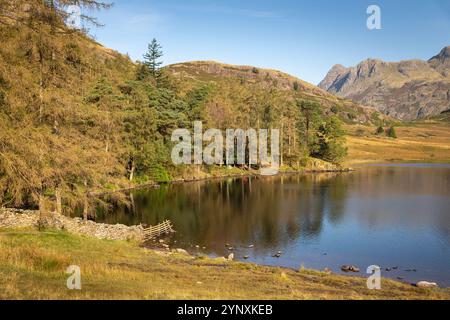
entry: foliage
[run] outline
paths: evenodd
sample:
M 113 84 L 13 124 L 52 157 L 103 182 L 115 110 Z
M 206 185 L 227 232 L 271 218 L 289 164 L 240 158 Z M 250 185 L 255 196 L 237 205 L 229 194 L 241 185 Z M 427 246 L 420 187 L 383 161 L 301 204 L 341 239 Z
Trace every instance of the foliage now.
M 384 129 L 383 126 L 379 126 L 379 128 L 378 126 L 375 132 L 376 135 L 380 135 L 384 133 Z
M 162 48 L 160 44 L 158 43 L 156 39 L 153 39 L 151 43 L 148 46 L 148 50 L 146 54 L 144 56 L 144 64 L 147 68 L 149 73 L 152 77 L 156 79 L 160 77 L 161 75 L 160 71 L 160 67 L 161 67 L 163 62 L 159 60 L 163 55 Z
M 343 158 L 343 140 L 340 127 L 335 119 L 325 117 L 321 101 L 312 97 L 300 97 L 300 89 L 293 98 L 291 90 L 280 90 L 261 81 L 240 81 L 224 77 L 217 81 L 198 81 L 190 78 L 178 79 L 161 67 L 162 48 L 155 39 L 151 42 L 144 63 L 135 64 L 127 57 L 101 47 L 80 31 L 67 28 L 64 24 L 65 15 L 60 8 L 76 1 L 30 1 L 30 12 L 20 11 L 20 7 L 0 0 L 1 9 L 15 19 L 0 17 L 0 34 L 2 41 L 0 55 L 0 206 L 55 208 L 62 203 L 62 211 L 69 213 L 80 207 L 89 212 L 89 206 L 99 201 L 95 194 L 145 181 L 167 181 L 177 174 L 182 175 L 183 168 L 173 166 L 170 157 L 172 147 L 171 134 L 175 128 L 191 128 L 193 121 L 202 120 L 205 128 L 280 129 L 282 162 L 298 168 L 311 155 L 335 162 Z M 91 8 L 107 8 L 106 4 L 94 1 L 76 2 Z M 96 21 L 85 16 L 90 23 Z M 43 11 L 44 16 L 34 14 Z M 253 73 L 261 72 L 255 67 Z
M 315 151 L 313 155 L 321 159 L 328 161 L 332 163 L 339 164 L 344 159 L 347 154 L 347 148 L 344 147 L 343 142 L 344 137 L 345 133 L 342 127 L 341 121 L 336 117 L 334 116 L 329 118 L 324 122 L 321 123 L 317 131 L 317 141 L 316 145 L 314 149 Z
M 396 131 L 394 126 L 389 127 L 386 131 L 386 134 L 388 137 L 396 139 L 397 137 Z

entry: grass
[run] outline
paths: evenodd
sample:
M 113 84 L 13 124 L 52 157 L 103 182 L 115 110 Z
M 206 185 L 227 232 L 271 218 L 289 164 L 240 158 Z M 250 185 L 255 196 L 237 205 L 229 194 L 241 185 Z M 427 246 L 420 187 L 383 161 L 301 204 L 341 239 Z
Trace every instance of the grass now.
M 450 163 L 450 122 L 421 122 L 419 123 L 407 124 L 396 127 L 397 139 L 373 135 L 377 127 L 359 126 L 347 126 L 346 129 L 349 135 L 347 138 L 347 144 L 349 152 L 347 165 L 352 165 L 364 163 L 385 162 L 431 162 Z
M 0 235 L 0 299 L 450 299 L 450 289 L 419 289 L 410 285 L 383 279 L 382 290 L 367 290 L 365 278 L 330 275 L 320 272 L 302 269 L 298 271 L 273 267 L 259 266 L 249 263 L 231 262 L 203 257 L 194 257 L 175 253 L 169 254 L 141 248 L 136 243 L 91 239 L 54 231 L 41 232 L 24 230 L 1 230 Z M 77 265 L 81 267 L 82 290 L 67 290 L 66 285 L 67 275 L 65 271 L 69 265 Z

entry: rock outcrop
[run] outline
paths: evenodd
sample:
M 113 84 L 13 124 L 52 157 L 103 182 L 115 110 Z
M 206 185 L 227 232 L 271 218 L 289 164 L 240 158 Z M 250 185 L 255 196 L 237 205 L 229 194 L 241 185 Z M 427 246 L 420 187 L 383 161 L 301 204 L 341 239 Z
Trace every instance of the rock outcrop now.
M 335 65 L 319 85 L 319 87 L 331 93 L 374 108 L 387 115 L 404 120 L 413 120 L 440 114 L 445 111 L 450 109 L 450 46 L 441 50 L 439 54 L 427 61 L 417 60 L 412 60 L 397 62 L 386 62 L 374 59 L 368 59 L 360 63 L 355 67 L 346 68 L 341 65 Z

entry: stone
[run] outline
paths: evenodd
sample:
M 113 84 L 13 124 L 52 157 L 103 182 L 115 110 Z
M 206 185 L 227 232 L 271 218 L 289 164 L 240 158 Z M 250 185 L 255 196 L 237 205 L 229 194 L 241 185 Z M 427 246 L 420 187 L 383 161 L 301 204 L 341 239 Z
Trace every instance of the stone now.
M 342 265 L 344 266 L 341 266 L 341 270 L 344 272 L 350 272 L 351 266 L 346 265 Z
M 228 259 L 229 261 L 233 261 L 234 259 L 234 255 L 232 252 L 230 255 L 229 253 Z
M 351 266 L 351 270 L 349 270 L 356 273 L 360 272 L 360 269 L 359 268 L 355 266 Z
M 177 247 L 176 252 L 182 254 L 189 255 L 189 254 L 186 250 L 179 248 L 178 249 Z
M 437 283 L 434 282 L 420 281 L 416 284 L 417 287 L 422 288 L 436 288 L 438 287 Z
M 343 272 L 352 272 L 357 273 L 361 270 L 358 267 L 350 265 L 344 265 L 340 267 Z
M 79 218 L 72 218 L 54 213 L 50 213 L 46 215 L 45 220 L 40 220 L 40 215 L 38 211 L 30 210 L 6 209 L 1 207 L 0 212 L 0 228 L 38 228 L 43 225 L 60 230 L 64 230 L 73 234 L 83 235 L 95 238 L 113 240 L 135 240 L 142 241 L 144 234 L 144 230 L 141 225 L 135 226 L 127 226 L 118 224 L 112 225 L 100 223 L 96 223 L 92 221 L 84 221 Z

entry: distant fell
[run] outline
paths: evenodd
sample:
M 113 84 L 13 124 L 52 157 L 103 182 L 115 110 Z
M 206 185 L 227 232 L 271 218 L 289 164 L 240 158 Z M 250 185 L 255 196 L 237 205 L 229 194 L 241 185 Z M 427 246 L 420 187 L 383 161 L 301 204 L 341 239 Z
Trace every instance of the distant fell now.
M 415 120 L 439 114 L 444 111 L 450 109 L 450 46 L 442 49 L 439 54 L 427 61 L 419 60 L 409 60 L 397 62 L 386 62 L 374 59 L 367 59 L 356 66 L 347 68 L 341 65 L 334 65 L 318 86 L 328 92 L 371 107 L 387 115 L 403 120 Z

